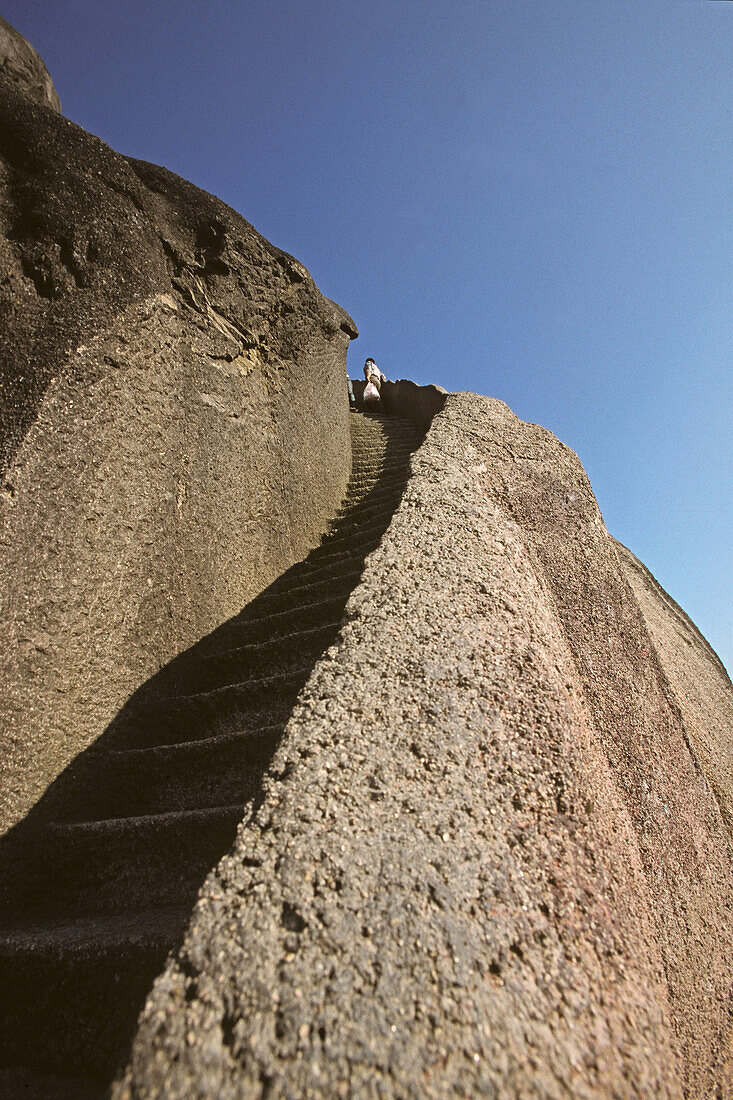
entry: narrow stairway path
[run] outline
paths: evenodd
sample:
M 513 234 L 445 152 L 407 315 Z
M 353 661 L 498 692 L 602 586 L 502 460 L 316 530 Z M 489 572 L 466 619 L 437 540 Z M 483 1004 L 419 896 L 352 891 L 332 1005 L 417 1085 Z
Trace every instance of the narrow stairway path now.
M 378 545 L 405 488 L 411 454 L 423 436 L 417 427 L 396 418 L 352 412 L 352 475 L 344 501 L 321 545 L 279 578 L 238 615 L 173 662 L 131 700 L 100 739 L 65 771 L 23 823 L 0 842 L 0 873 L 4 880 L 0 940 L 0 984 L 4 992 L 0 1026 L 0 1096 L 102 1096 L 131 1041 L 139 1010 L 168 953 L 179 945 L 201 882 L 233 842 L 237 825 L 257 801 L 263 777 L 298 695 L 319 658 L 338 636 L 346 601 L 364 569 L 365 557 Z

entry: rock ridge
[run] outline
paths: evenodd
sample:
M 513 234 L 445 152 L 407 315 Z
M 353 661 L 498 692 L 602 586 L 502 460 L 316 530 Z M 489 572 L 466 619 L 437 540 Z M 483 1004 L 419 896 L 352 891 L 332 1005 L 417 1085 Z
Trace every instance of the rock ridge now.
M 43 61 L 28 41 L 5 20 L 0 17 L 0 79 L 4 82 L 12 83 L 26 95 L 38 103 L 60 113 L 62 106 L 50 75 Z
M 125 158 L 33 97 L 0 72 L 0 320 L 4 338 L 0 346 L 0 619 L 4 629 L 0 830 L 15 824 L 76 755 L 98 738 L 128 698 L 164 664 L 241 610 L 254 596 L 319 542 L 345 491 L 350 469 L 349 414 L 344 376 L 347 346 L 357 329 L 346 313 L 320 293 L 304 265 L 260 236 L 247 221 L 217 199 L 163 168 Z
M 719 701 L 708 690 L 707 711 L 691 697 L 682 709 L 664 667 L 669 639 L 652 635 L 576 456 L 547 430 L 521 422 L 498 400 L 450 394 L 417 453 L 403 501 L 349 602 L 339 640 L 314 670 L 273 760 L 262 806 L 240 828 L 237 844 L 204 885 L 181 952 L 159 978 L 144 1010 L 129 1067 L 114 1097 L 358 1095 L 441 1097 L 448 1095 L 707 1097 L 731 1088 L 728 1035 L 732 959 L 731 836 L 711 789 L 724 735 L 709 719 Z M 688 747 L 704 736 L 719 753 L 697 768 Z M 731 706 L 730 685 L 708 676 Z M 709 670 L 711 659 L 700 645 L 697 656 Z
M 19 1034 L 33 1057 L 41 987 L 65 1017 L 46 1054 L 85 1079 L 26 1077 L 17 1064 L 0 1071 L 0 1089 L 46 1096 L 97 1096 L 121 1026 L 97 1009 L 95 973 L 137 1005 L 166 952 L 174 948 L 142 1011 L 129 1062 L 112 1090 L 116 1099 L 471 1096 L 724 1098 L 733 1094 L 733 686 L 705 639 L 632 553 L 609 537 L 579 459 L 547 430 L 520 421 L 501 401 L 398 381 L 384 384 L 384 408 L 430 431 L 413 457 L 414 431 L 393 432 L 361 423 L 360 462 L 350 485 L 350 419 L 343 377 L 354 321 L 318 290 L 303 264 L 268 242 L 224 203 L 160 167 L 121 156 L 64 118 L 44 62 L 11 26 L 0 19 L 0 401 L 0 619 L 4 628 L 1 823 L 11 870 L 19 865 L 10 842 L 44 826 L 46 880 L 20 844 L 25 911 L 0 936 L 6 988 L 31 975 L 2 1029 L 7 1054 Z M 46 885 L 64 912 L 24 927 Z M 120 920 L 120 900 L 139 894 L 161 905 Z M 240 824 L 234 845 L 208 875 L 191 916 L 188 908 L 202 876 Z M 151 721 L 141 734 L 135 720 L 142 699 Z

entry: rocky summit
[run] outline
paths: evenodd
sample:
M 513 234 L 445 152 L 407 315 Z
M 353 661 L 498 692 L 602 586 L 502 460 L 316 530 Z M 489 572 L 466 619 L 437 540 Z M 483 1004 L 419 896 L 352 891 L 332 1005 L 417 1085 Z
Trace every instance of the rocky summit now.
M 61 104 L 51 77 L 43 61 L 29 42 L 6 21 L 0 17 L 0 73 L 4 84 L 13 84 L 27 96 L 35 101 L 56 111 L 61 112 Z
M 266 585 L 316 545 L 346 490 L 350 461 L 348 403 L 344 385 L 346 347 L 356 331 L 349 316 L 322 295 L 301 263 L 262 239 L 245 220 L 216 199 L 159 167 L 126 159 L 6 79 L 0 86 L 1 209 L 0 464 L 2 468 L 0 598 L 6 644 L 2 655 L 4 760 L 0 823 L 14 825 L 78 753 L 100 735 L 133 691 L 169 660 L 238 611 Z M 316 455 L 320 477 L 311 476 Z
M 733 685 L 706 640 L 634 555 L 609 535 L 578 457 L 552 435 L 491 398 L 387 381 L 378 412 L 348 407 L 344 361 L 354 322 L 319 292 L 301 263 L 270 245 L 230 208 L 162 169 L 123 158 L 61 116 L 38 55 L 3 23 L 0 137 L 2 203 L 2 524 L 3 740 L 0 1096 L 121 1099 L 338 1097 L 616 1097 L 732 1097 L 733 877 Z

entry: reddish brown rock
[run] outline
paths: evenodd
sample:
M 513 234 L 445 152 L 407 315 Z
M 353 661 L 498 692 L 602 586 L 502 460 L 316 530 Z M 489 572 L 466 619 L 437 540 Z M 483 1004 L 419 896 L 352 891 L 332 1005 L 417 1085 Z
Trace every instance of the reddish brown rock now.
M 113 1093 L 121 1098 L 353 1096 L 730 1097 L 733 878 L 730 680 L 705 640 L 635 558 L 608 535 L 578 458 L 545 430 L 521 422 L 499 402 L 397 384 L 384 387 L 385 410 L 433 426 L 416 455 L 414 433 L 362 422 L 357 472 L 335 533 L 302 565 L 346 487 L 350 450 L 343 362 L 354 323 L 319 293 L 301 264 L 270 245 L 231 209 L 162 169 L 123 158 L 58 115 L 42 64 L 1 24 L 0 144 L 2 163 L 0 441 L 2 449 L 3 823 L 22 821 L 9 843 L 0 957 L 6 1000 L 0 1089 L 39 1095 L 100 1095 L 118 1037 L 189 915 L 190 898 L 247 807 L 234 847 L 208 875 L 184 938 L 149 995 L 129 1061 Z M 264 785 L 240 750 L 249 737 L 266 772 Z M 124 702 L 142 683 L 147 725 Z M 375 544 L 335 640 L 348 591 Z M 100 752 L 85 751 L 115 716 Z M 409 462 L 413 475 L 391 523 Z
M 264 802 L 205 886 L 181 952 L 158 981 L 147 1004 L 120 1097 L 372 1095 L 395 1097 L 727 1096 L 731 1087 L 728 1034 L 733 956 L 733 849 L 722 806 L 731 789 L 725 765 L 732 686 L 704 642 L 695 637 L 696 697 L 685 674 L 666 597 L 652 594 L 657 624 L 627 582 L 629 559 L 608 535 L 578 458 L 544 429 L 520 422 L 502 403 L 471 395 L 449 395 L 417 455 L 402 503 L 348 605 L 340 641 L 313 672 L 271 767 Z

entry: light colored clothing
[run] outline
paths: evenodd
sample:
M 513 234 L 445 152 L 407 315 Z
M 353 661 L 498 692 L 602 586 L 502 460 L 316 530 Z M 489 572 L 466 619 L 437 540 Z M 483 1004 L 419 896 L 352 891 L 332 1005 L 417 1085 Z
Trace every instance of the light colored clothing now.
M 386 381 L 386 377 L 374 363 L 364 365 L 364 373 L 367 383 L 372 382 L 376 387 L 379 390 L 383 381 Z

